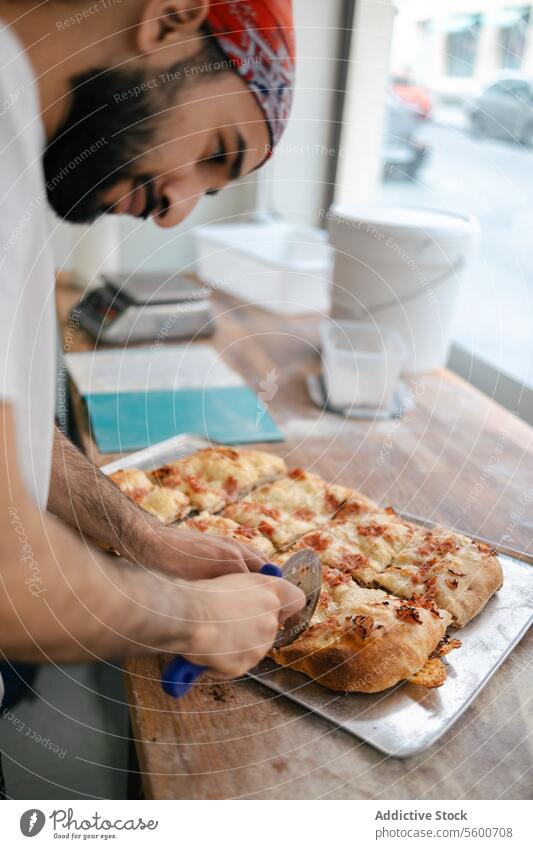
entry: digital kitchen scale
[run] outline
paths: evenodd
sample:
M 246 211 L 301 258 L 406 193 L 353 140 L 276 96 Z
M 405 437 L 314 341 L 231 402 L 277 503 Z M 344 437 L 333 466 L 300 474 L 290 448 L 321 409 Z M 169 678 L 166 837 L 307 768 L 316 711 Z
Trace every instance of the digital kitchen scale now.
M 148 274 L 122 274 L 102 275 L 102 285 L 90 291 L 72 311 L 71 317 L 100 342 L 111 344 L 120 344 L 140 342 L 164 342 L 168 339 L 179 339 L 210 336 L 215 331 L 208 298 L 204 290 L 200 289 L 188 278 L 182 275 Z

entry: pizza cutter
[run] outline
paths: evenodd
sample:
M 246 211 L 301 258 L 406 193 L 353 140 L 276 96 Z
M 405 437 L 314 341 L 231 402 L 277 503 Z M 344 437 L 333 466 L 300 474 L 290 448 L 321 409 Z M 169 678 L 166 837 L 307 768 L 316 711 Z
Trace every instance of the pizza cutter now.
M 279 630 L 273 645 L 278 649 L 293 642 L 306 630 L 309 625 L 319 600 L 322 586 L 322 572 L 320 560 L 315 552 L 309 548 L 296 553 L 288 560 L 283 569 L 273 564 L 266 564 L 260 570 L 262 574 L 287 580 L 302 590 L 307 598 L 303 608 L 285 621 Z M 209 668 L 193 663 L 178 655 L 165 667 L 161 681 L 163 690 L 169 695 L 178 699 L 187 693 L 196 679 Z

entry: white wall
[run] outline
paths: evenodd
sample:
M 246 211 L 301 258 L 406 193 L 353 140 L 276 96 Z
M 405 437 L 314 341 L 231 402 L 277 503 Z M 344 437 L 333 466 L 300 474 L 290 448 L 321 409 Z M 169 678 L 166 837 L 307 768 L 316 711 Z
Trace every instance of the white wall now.
M 343 0 L 294 0 L 298 47 L 297 86 L 294 109 L 290 124 L 274 163 L 268 172 L 275 206 L 287 219 L 310 224 L 318 223 L 318 210 L 323 204 L 322 199 L 326 189 L 325 182 L 332 161 L 322 148 L 329 146 L 331 135 L 331 117 L 334 108 L 338 42 Z M 193 227 L 214 221 L 230 221 L 253 211 L 256 195 L 255 176 L 225 190 L 216 198 L 203 198 L 192 216 L 181 226 L 172 230 L 163 230 L 148 222 L 139 222 L 124 218 L 120 222 L 120 264 L 126 270 L 138 269 L 161 271 L 189 268 L 193 260 L 193 246 L 190 234 Z M 68 225 L 60 224 L 54 235 L 57 267 L 69 268 L 70 264 L 71 239 L 79 237 Z
M 356 9 L 346 93 L 345 110 L 341 140 L 341 148 L 335 200 L 343 204 L 349 204 L 354 201 L 373 200 L 381 179 L 381 155 L 389 74 L 392 36 L 396 10 L 393 0 L 358 0 Z
M 288 129 L 275 156 L 274 171 L 274 201 L 277 210 L 290 220 L 313 225 L 319 222 L 318 211 L 322 206 L 327 187 L 325 182 L 332 167 L 330 147 L 332 135 L 332 116 L 337 95 L 336 89 L 338 69 L 339 29 L 342 18 L 343 0 L 295 0 L 294 6 L 297 30 L 298 57 L 297 68 L 297 87 L 293 111 Z

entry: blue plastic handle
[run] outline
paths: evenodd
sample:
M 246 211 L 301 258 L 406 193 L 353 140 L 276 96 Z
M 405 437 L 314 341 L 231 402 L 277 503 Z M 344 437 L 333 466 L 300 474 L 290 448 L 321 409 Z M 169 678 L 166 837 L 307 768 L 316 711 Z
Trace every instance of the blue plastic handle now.
M 181 656 L 177 656 L 165 667 L 161 681 L 162 687 L 165 693 L 177 699 L 185 695 L 190 689 L 197 678 L 207 670 L 207 667 L 195 664 L 187 660 Z M 283 573 L 281 568 L 273 564 L 265 564 L 260 571 L 261 574 L 274 577 L 281 578 Z
M 283 577 L 283 572 L 281 568 L 273 564 L 266 564 L 260 569 L 260 574 L 268 576 L 276 577 L 280 578 Z
M 185 695 L 189 690 L 194 682 L 207 668 L 203 666 L 192 663 L 181 656 L 177 656 L 165 667 L 161 683 L 165 693 L 177 699 Z

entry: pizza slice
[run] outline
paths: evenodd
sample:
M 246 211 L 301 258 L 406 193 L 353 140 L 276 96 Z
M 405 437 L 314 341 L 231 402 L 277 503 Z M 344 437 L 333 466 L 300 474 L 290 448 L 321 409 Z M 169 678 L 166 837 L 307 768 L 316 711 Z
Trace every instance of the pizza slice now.
M 311 548 L 316 551 L 323 565 L 336 569 L 364 586 L 373 587 L 376 576 L 380 574 L 412 537 L 414 532 L 411 527 L 397 518 L 391 510 L 369 512 L 363 515 L 358 513 L 356 522 L 351 521 L 341 510 L 338 517 L 300 539 L 295 549 Z
M 183 527 L 203 533 L 214 534 L 230 538 L 238 542 L 246 545 L 252 548 L 266 558 L 270 558 L 274 552 L 274 548 L 271 542 L 256 529 L 245 529 L 230 519 L 219 516 L 214 516 L 208 513 L 203 513 L 195 517 L 190 519 L 183 523 Z
M 188 497 L 194 510 L 217 513 L 235 499 L 244 495 L 255 487 L 285 475 L 287 470 L 283 460 L 269 453 L 244 449 L 237 449 L 221 447 L 203 449 L 185 458 L 166 465 L 153 471 L 150 475 L 152 481 L 168 488 L 182 492 Z
M 110 478 L 121 491 L 141 508 L 157 518 L 164 524 L 170 524 L 184 518 L 191 510 L 190 500 L 184 493 L 156 486 L 143 470 L 134 469 L 121 470 L 111 474 Z
M 302 672 L 334 691 L 375 693 L 389 688 L 406 679 L 410 679 L 423 669 L 443 638 L 451 617 L 446 611 L 437 609 L 433 603 L 424 599 L 402 600 L 378 590 L 361 587 L 336 570 L 325 570 L 325 588 L 310 626 L 301 637 L 288 646 L 271 652 L 271 657 L 279 664 Z M 440 686 L 444 679 L 440 669 L 420 676 L 417 683 L 427 687 Z
M 474 542 L 467 537 L 442 528 L 426 529 L 420 527 L 406 547 L 394 558 L 392 562 L 375 580 L 379 586 L 405 599 L 417 595 L 424 595 L 435 600 L 436 604 L 450 612 L 455 627 L 462 627 L 480 612 L 491 597 L 503 584 L 503 573 L 497 554 L 484 544 Z
M 349 565 L 351 553 L 355 556 L 353 578 L 364 585 L 372 586 L 377 575 L 387 567 L 398 553 L 402 551 L 411 540 L 415 532 L 413 526 L 399 518 L 391 507 L 362 513 L 359 509 L 354 511 L 349 503 L 340 510 L 333 523 L 341 551 L 334 552 L 334 556 L 341 556 Z
M 318 475 L 297 469 L 290 472 L 288 476 L 253 491 L 247 499 L 231 504 L 223 513 L 246 528 L 257 528 L 270 539 L 277 550 L 284 550 L 309 531 L 329 520 L 353 492 L 344 486 L 328 484 Z

